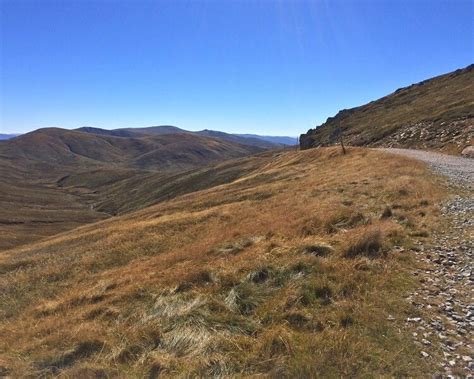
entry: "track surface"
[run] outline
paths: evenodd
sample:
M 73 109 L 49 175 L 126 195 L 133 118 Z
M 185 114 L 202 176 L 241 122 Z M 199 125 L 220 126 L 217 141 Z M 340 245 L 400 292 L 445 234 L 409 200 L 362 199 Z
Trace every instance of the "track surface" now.
M 434 233 L 428 242 L 420 241 L 417 253 L 421 268 L 412 272 L 420 283 L 420 288 L 406 298 L 424 313 L 422 317 L 407 318 L 406 325 L 411 331 L 416 342 L 420 347 L 424 357 L 432 362 L 434 377 L 473 377 L 474 373 L 474 198 L 474 159 L 465 158 L 418 150 L 398 149 L 378 149 L 386 152 L 417 159 L 427 163 L 434 172 L 447 177 L 450 183 L 451 198 L 440 208 L 447 222 L 446 229 Z

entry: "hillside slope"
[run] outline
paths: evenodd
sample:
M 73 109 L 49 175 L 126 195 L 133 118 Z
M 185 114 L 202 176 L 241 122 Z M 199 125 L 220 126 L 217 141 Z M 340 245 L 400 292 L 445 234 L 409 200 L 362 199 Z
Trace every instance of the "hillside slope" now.
M 123 137 L 87 133 L 53 128 L 40 130 L 0 143 L 0 173 L 2 177 L 0 184 L 0 250 L 31 242 L 41 238 L 127 211 L 134 210 L 178 195 L 221 183 L 241 170 L 234 170 L 231 163 L 228 170 L 222 170 L 222 175 L 214 175 L 215 170 L 211 167 L 200 172 L 201 167 L 250 155 L 263 150 L 257 147 L 189 134 L 171 134 L 167 135 Z M 195 173 L 189 172 L 198 169 Z
M 418 314 L 414 306 L 403 300 L 402 294 L 413 286 L 410 271 L 413 265 L 410 249 L 418 238 L 426 238 L 438 217 L 436 205 L 444 195 L 422 164 L 364 149 L 349 149 L 348 155 L 342 156 L 337 148 L 269 153 L 245 159 L 252 169 L 232 182 L 178 197 L 133 213 L 84 226 L 38 243 L 7 251 L 0 255 L 0 372 L 13 376 L 117 377 L 236 376 L 268 375 L 282 377 L 320 377 L 421 376 L 431 363 L 423 359 L 410 334 L 403 331 L 403 320 Z
M 75 130 L 78 131 L 101 135 L 106 135 L 122 137 L 136 137 L 153 136 L 171 134 L 180 134 L 184 133 L 209 137 L 244 145 L 248 145 L 258 147 L 264 149 L 269 149 L 280 148 L 284 146 L 296 144 L 296 139 L 288 137 L 268 136 L 263 136 L 251 134 L 235 134 L 212 130 L 207 129 L 199 131 L 189 131 L 173 126 L 163 125 L 161 126 L 156 126 L 140 128 L 126 128 L 109 130 L 91 127 L 82 127 Z
M 300 136 L 300 148 L 307 148 L 334 144 L 338 139 L 335 130 L 339 127 L 347 144 L 358 146 L 413 147 L 433 149 L 440 149 L 450 152 L 460 152 L 464 147 L 474 144 L 474 64 L 465 68 L 418 83 L 398 90 L 387 96 L 359 107 L 340 111 L 335 117 L 331 117 L 323 124 Z
M 113 135 L 91 133 L 54 128 L 38 129 L 14 139 L 0 142 L 0 158 L 15 161 L 20 163 L 24 162 L 56 168 L 64 166 L 100 166 L 104 164 L 129 168 L 176 171 L 196 167 L 223 160 L 245 156 L 263 151 L 261 148 L 229 142 L 218 139 L 199 136 L 186 133 L 178 134 L 148 135 L 123 138 Z

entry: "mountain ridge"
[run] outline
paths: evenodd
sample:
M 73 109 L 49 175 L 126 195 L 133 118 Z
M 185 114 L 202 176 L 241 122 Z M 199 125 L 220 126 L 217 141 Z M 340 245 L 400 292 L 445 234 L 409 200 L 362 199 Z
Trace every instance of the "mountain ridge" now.
M 300 136 L 300 147 L 304 149 L 319 146 L 327 146 L 338 142 L 340 133 L 347 144 L 356 146 L 415 147 L 429 149 L 438 149 L 459 154 L 465 147 L 474 144 L 474 65 L 472 64 L 464 68 L 428 79 L 397 90 L 390 94 L 361 106 L 339 111 L 334 117 L 330 117 L 322 124 Z
M 159 202 L 187 192 L 221 183 L 229 178 L 238 177 L 239 172 L 231 162 L 229 168 L 216 171 L 212 166 L 267 151 L 261 147 L 236 143 L 222 139 L 187 133 L 124 134 L 120 131 L 120 136 L 94 129 L 88 132 L 55 128 L 43 128 L 0 143 L 0 209 L 0 250 L 26 243 L 82 225 Z
M 252 134 L 244 134 L 230 133 L 214 130 L 205 129 L 198 131 L 190 131 L 169 125 L 159 125 L 161 126 L 142 127 L 136 128 L 104 129 L 92 127 L 82 127 L 75 130 L 96 134 L 110 135 L 124 137 L 129 137 L 149 135 L 154 135 L 175 134 L 186 133 L 224 139 L 228 141 L 260 147 L 268 149 L 273 148 L 296 144 L 296 138 L 281 136 L 271 136 Z

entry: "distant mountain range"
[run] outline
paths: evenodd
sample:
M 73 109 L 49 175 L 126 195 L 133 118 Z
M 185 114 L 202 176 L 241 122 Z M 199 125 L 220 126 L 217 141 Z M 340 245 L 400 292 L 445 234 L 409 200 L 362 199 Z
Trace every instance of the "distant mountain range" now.
M 15 137 L 21 134 L 0 134 L 0 140 L 7 140 Z
M 194 133 L 170 126 L 159 126 L 147 128 L 108 130 L 86 127 L 75 130 L 52 128 L 39 129 L 7 140 L 0 141 L 0 197 L 0 235 L 7 236 L 0 240 L 0 250 L 47 235 L 51 232 L 50 224 L 59 225 L 56 231 L 67 230 L 87 222 L 96 221 L 112 215 L 139 208 L 186 193 L 216 185 L 235 179 L 254 166 L 243 161 L 237 170 L 232 163 L 236 158 L 242 158 L 269 151 L 284 146 L 255 138 L 247 138 L 219 132 L 205 131 Z M 217 171 L 208 165 L 223 164 L 223 170 Z M 14 237 L 10 232 L 12 225 L 20 225 Z M 253 162 L 260 161 L 257 155 Z
M 242 144 L 256 146 L 264 148 L 272 148 L 286 146 L 297 145 L 297 137 L 279 136 L 265 136 L 253 134 L 238 134 L 228 133 L 206 129 L 201 131 L 194 132 L 185 130 L 175 126 L 165 125 L 160 126 L 154 126 L 142 128 L 126 128 L 109 130 L 92 127 L 82 127 L 75 130 L 94 134 L 115 136 L 122 137 L 136 137 L 148 135 L 159 135 L 185 133 L 217 138 Z
M 61 170 L 67 167 L 67 171 L 72 171 L 108 166 L 132 169 L 167 171 L 185 170 L 225 160 L 258 153 L 270 148 L 278 147 L 277 145 L 258 140 L 254 141 L 240 137 L 219 138 L 198 133 L 168 133 L 169 127 L 145 128 L 145 132 L 124 130 L 106 130 L 94 128 L 83 128 L 72 130 L 57 128 L 46 128 L 37 130 L 0 143 L 0 156 L 10 158 L 14 164 L 35 165 L 36 169 L 44 175 L 50 172 Z
M 252 134 L 242 134 L 228 133 L 206 129 L 201 131 L 194 132 L 179 128 L 175 126 L 167 125 L 156 126 L 137 128 L 103 129 L 95 127 L 86 126 L 75 129 L 75 130 L 92 134 L 120 137 L 142 137 L 148 135 L 160 135 L 184 133 L 194 134 L 216 138 L 220 138 L 229 141 L 247 145 L 258 146 L 264 148 L 270 148 L 297 145 L 298 141 L 297 137 L 283 136 L 271 136 Z M 0 140 L 5 140 L 13 138 L 21 134 L 0 134 Z

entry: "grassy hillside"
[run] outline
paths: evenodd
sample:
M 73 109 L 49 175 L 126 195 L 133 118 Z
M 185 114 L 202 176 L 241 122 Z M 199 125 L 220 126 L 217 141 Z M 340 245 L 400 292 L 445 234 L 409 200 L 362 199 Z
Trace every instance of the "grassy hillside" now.
M 90 127 L 84 127 L 76 129 L 77 131 L 101 135 L 105 135 L 123 137 L 138 137 L 153 136 L 173 134 L 181 134 L 185 133 L 191 135 L 202 136 L 209 137 L 238 144 L 253 146 L 263 149 L 271 149 L 278 148 L 292 143 L 287 143 L 288 137 L 281 137 L 261 136 L 245 134 L 241 135 L 222 132 L 221 131 L 205 130 L 193 132 L 182 129 L 172 126 L 162 125 L 164 126 L 156 126 L 140 128 L 129 128 L 108 130 Z
M 422 376 L 430 362 L 422 359 L 418 348 L 400 326 L 404 320 L 419 312 L 401 296 L 414 285 L 409 273 L 414 263 L 410 251 L 416 238 L 425 238 L 437 221 L 437 204 L 444 195 L 422 164 L 376 151 L 353 149 L 344 157 L 334 148 L 294 152 L 280 152 L 243 160 L 249 170 L 232 182 L 178 197 L 133 213 L 87 225 L 40 242 L 4 252 L 0 257 L 0 371 L 11 376 L 118 377 L 153 377 L 241 375 L 269 375 L 281 377 L 339 377 Z
M 178 195 L 224 182 L 228 176 L 235 177 L 230 171 L 244 172 L 240 169 L 222 169 L 217 176 L 212 168 L 193 173 L 189 171 L 203 166 L 253 154 L 264 150 L 257 147 L 232 143 L 227 141 L 188 134 L 130 137 L 125 138 L 52 128 L 39 130 L 8 141 L 0 141 L 0 173 L 2 177 L 0 184 L 0 251 L 23 244 L 119 213 L 137 209 Z
M 187 131 L 173 126 L 164 125 L 160 126 L 156 126 L 141 128 L 128 128 L 114 129 L 110 130 L 92 127 L 82 127 L 74 130 L 93 134 L 114 136 L 121 137 L 143 137 L 147 135 L 157 135 L 174 134 L 187 133 Z
M 323 124 L 301 135 L 300 144 L 302 148 L 330 145 L 339 141 L 334 129 L 340 128 L 346 142 L 351 145 L 364 146 L 411 147 L 442 149 L 452 152 L 460 152 L 464 147 L 474 144 L 474 64 L 463 69 L 427 80 L 398 90 L 387 96 L 359 107 L 340 111 L 335 117 L 331 117 Z
M 110 214 L 122 214 L 134 210 L 140 209 L 158 202 L 171 199 L 184 194 L 228 183 L 243 176 L 256 169 L 263 162 L 267 162 L 275 153 L 268 152 L 241 159 L 229 160 L 219 164 L 177 173 L 159 173 L 147 171 L 125 170 L 114 170 L 114 176 L 107 170 L 99 170 L 65 176 L 57 183 L 61 188 L 69 193 L 76 193 L 80 191 L 89 193 L 95 210 L 106 212 Z
M 0 142 L 0 158 L 11 160 L 21 163 L 25 162 L 34 165 L 46 165 L 57 170 L 58 166 L 99 166 L 104 164 L 131 168 L 175 171 L 179 169 L 187 169 L 204 165 L 211 163 L 252 154 L 263 151 L 261 148 L 233 143 L 219 139 L 207 138 L 186 133 L 122 138 L 104 134 L 97 134 L 54 128 L 47 128 L 28 133 L 12 140 Z

